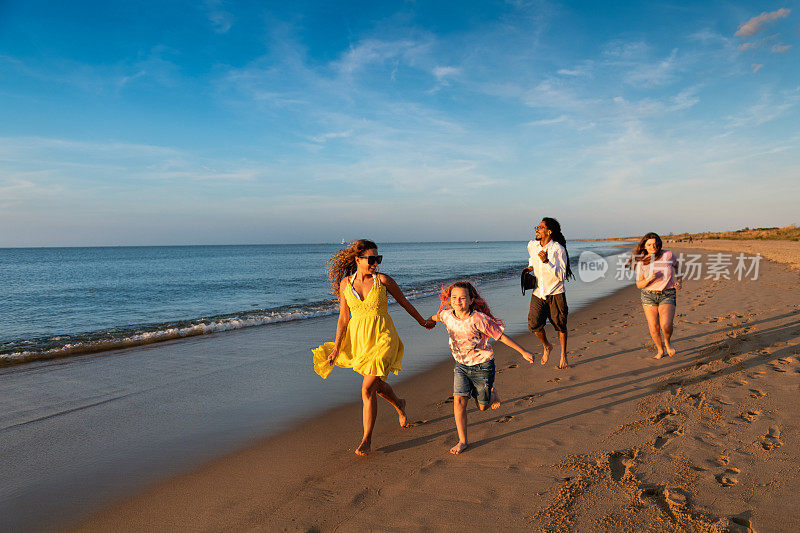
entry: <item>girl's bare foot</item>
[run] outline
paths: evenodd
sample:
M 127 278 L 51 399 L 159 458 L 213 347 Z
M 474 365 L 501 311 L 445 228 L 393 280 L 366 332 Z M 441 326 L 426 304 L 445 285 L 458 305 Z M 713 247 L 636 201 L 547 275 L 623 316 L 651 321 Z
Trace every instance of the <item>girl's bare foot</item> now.
M 355 454 L 361 456 L 366 456 L 370 453 L 371 449 L 371 444 L 370 440 L 363 440 L 356 450 L 355 449 Z
M 403 399 L 398 399 L 398 411 L 399 423 L 401 427 L 407 427 L 409 426 L 406 415 L 405 411 L 406 401 Z
M 548 343 L 548 344 L 544 345 L 543 350 L 543 354 L 540 363 L 541 365 L 545 365 L 548 361 L 549 357 L 549 354 L 553 347 L 552 345 Z
M 654 359 L 660 359 L 662 358 L 664 354 L 663 351 L 659 351 L 654 357 Z
M 670 357 L 674 356 L 677 352 L 672 346 L 667 346 L 666 349 L 667 355 Z
M 464 451 L 467 447 L 467 443 L 464 443 L 460 442 L 454 446 L 450 449 L 450 453 L 452 454 L 457 455 Z
M 557 368 L 560 369 L 565 369 L 570 368 L 570 367 L 566 360 L 562 358 Z
M 501 399 L 495 388 L 492 388 L 491 396 L 490 401 L 491 405 L 491 409 L 498 409 L 501 405 Z

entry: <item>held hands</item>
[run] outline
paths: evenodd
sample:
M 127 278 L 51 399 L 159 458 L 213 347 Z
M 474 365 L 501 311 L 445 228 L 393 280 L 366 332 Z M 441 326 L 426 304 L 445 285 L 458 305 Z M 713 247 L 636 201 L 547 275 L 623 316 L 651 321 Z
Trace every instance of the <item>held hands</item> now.
M 548 257 L 547 250 L 541 250 L 538 254 L 539 257 L 543 263 L 547 263 L 548 261 Z
M 430 318 L 419 324 L 423 327 L 424 327 L 429 330 L 434 328 L 436 324 L 437 323 L 433 320 Z

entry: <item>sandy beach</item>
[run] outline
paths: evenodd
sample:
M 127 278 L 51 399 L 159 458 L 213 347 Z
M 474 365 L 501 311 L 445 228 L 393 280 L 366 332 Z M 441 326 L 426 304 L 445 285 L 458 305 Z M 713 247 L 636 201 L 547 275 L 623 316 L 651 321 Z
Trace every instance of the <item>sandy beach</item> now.
M 85 520 L 73 531 L 249 531 L 462 530 L 527 529 L 551 531 L 639 530 L 660 531 L 797 531 L 800 527 L 800 509 L 791 502 L 800 487 L 799 419 L 794 406 L 800 386 L 800 296 L 798 273 L 772 261 L 763 261 L 757 279 L 687 280 L 679 294 L 674 341 L 679 353 L 674 357 L 655 361 L 636 289 L 629 286 L 570 316 L 572 369 L 559 372 L 553 363 L 530 365 L 502 345 L 496 346 L 497 386 L 505 401 L 499 410 L 482 413 L 469 409 L 470 448 L 460 456 L 449 455 L 448 448 L 457 441 L 452 414 L 452 365 L 448 362 L 395 386 L 399 395 L 407 399 L 412 428 L 402 429 L 389 405 L 381 403 L 371 456 L 363 460 L 352 453 L 360 438 L 360 403 L 344 406 L 234 454 L 210 462 L 194 472 L 162 482 Z M 541 351 L 534 337 L 522 334 L 516 340 L 535 353 Z

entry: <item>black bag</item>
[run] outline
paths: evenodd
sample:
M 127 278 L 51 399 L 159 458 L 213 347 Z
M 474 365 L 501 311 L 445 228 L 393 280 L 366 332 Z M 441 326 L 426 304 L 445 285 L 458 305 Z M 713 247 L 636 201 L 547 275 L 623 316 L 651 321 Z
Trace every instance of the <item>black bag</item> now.
M 529 271 L 523 270 L 520 281 L 521 281 L 521 285 L 522 295 L 524 296 L 526 290 L 535 290 L 537 283 L 537 278 L 531 273 Z

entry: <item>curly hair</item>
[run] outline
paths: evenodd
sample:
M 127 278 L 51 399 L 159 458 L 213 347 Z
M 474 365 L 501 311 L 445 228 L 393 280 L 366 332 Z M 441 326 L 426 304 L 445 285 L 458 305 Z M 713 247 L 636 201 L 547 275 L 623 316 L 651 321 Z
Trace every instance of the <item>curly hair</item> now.
M 443 286 L 440 292 L 440 305 L 438 313 L 451 308 L 449 301 L 452 288 L 461 288 L 466 290 L 472 302 L 470 306 L 470 311 L 478 311 L 488 316 L 502 326 L 504 322 L 493 315 L 487 303 L 479 294 L 473 285 L 467 281 L 459 281 L 447 286 Z
M 347 276 L 351 275 L 356 272 L 356 256 L 363 254 L 366 250 L 377 249 L 376 243 L 370 240 L 364 239 L 360 239 L 350 243 L 345 247 L 335 252 L 327 262 L 326 274 L 331 286 L 331 293 L 338 296 L 341 281 Z
M 658 260 L 663 254 L 662 246 L 663 246 L 662 240 L 658 234 L 653 232 L 649 232 L 643 236 L 639 243 L 635 247 L 630 258 L 627 263 L 630 268 L 634 268 L 636 263 L 640 262 L 644 265 L 648 265 L 651 259 L 645 248 L 645 243 L 650 239 L 655 239 L 656 249 L 655 259 Z

